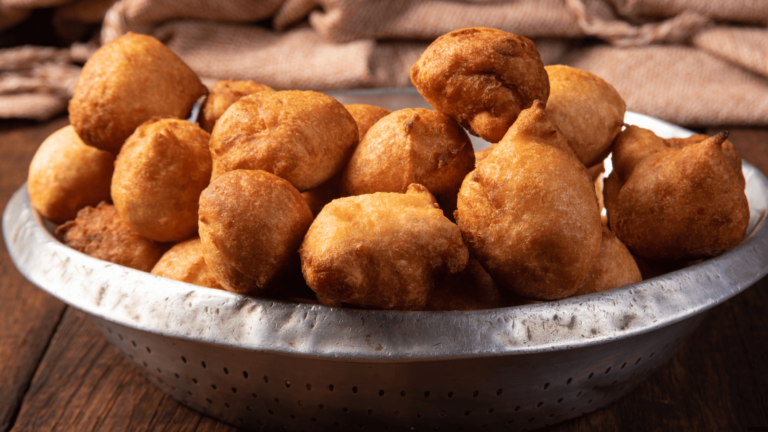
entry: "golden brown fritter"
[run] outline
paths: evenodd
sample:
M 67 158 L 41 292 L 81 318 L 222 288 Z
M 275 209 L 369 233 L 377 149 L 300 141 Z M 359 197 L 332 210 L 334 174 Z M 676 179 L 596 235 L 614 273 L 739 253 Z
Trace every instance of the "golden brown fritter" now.
M 343 172 L 342 170 L 321 185 L 317 187 L 302 193 L 314 216 L 317 216 L 324 206 L 333 200 L 341 196 L 339 189 Z M 343 105 L 350 113 L 357 124 L 359 140 L 360 142 L 372 125 L 376 123 L 379 119 L 387 115 L 392 112 L 387 109 L 370 105 L 361 104 Z
M 602 227 L 602 239 L 600 251 L 597 259 L 586 282 L 579 288 L 573 296 L 584 295 L 604 291 L 642 281 L 642 277 L 637 264 L 625 245 L 615 237 L 607 227 Z
M 32 206 L 44 217 L 56 223 L 62 223 L 75 218 L 78 211 L 86 206 L 93 206 L 110 199 L 110 187 L 115 159 L 113 154 L 85 145 L 76 134 L 72 126 L 67 126 L 55 132 L 44 141 L 37 151 L 30 165 L 27 186 Z
M 166 252 L 155 265 L 151 272 L 153 274 L 171 279 L 205 287 L 219 289 L 223 289 L 214 276 L 206 264 L 203 256 L 201 240 L 197 237 L 178 243 Z
M 77 133 L 86 144 L 117 154 L 124 142 L 138 126 L 155 116 L 187 117 L 198 98 L 206 94 L 207 90 L 195 73 L 175 54 L 158 40 L 150 36 L 129 32 L 100 47 L 86 63 L 81 73 L 72 99 L 69 104 L 69 118 Z
M 614 87 L 598 76 L 585 71 L 561 65 L 545 67 L 549 78 L 550 92 L 546 107 L 547 115 L 571 145 L 580 161 L 589 168 L 601 162 L 609 155 L 612 142 L 622 129 L 626 108 L 626 104 Z
M 405 192 L 411 183 L 422 184 L 434 195 L 446 215 L 451 215 L 456 205 L 456 198 L 463 179 L 474 167 L 474 152 L 468 135 L 453 119 L 436 111 L 420 108 L 411 108 L 394 112 L 381 119 L 370 129 L 356 149 L 346 167 L 341 184 L 341 193 L 346 196 L 366 194 L 377 192 Z
M 348 104 L 344 106 L 353 117 L 358 127 L 359 141 L 361 141 L 367 132 L 377 121 L 391 113 L 390 110 L 380 107 L 363 104 Z
M 272 284 L 290 270 L 298 271 L 298 248 L 312 220 L 312 214 L 299 192 L 287 181 L 261 170 L 235 170 L 223 174 L 214 180 L 200 195 L 199 228 L 205 261 L 221 285 L 227 290 L 247 294 L 258 294 L 274 288 Z
M 210 148 L 213 159 L 213 180 L 227 171 L 240 169 L 263 170 L 285 179 L 301 192 L 318 186 L 342 170 L 358 140 L 358 129 L 352 116 L 341 104 L 331 97 L 318 92 L 306 91 L 280 91 L 276 92 L 263 92 L 243 97 L 231 106 L 216 123 L 211 136 Z
M 238 81 L 231 79 L 224 81 L 219 81 L 211 87 L 210 91 L 201 108 L 198 117 L 198 122 L 203 129 L 210 133 L 213 129 L 216 122 L 231 105 L 244 96 L 265 91 L 273 92 L 274 90 L 270 87 L 250 80 Z
M 485 149 L 475 152 L 475 162 L 476 164 L 487 157 L 491 152 L 493 150 L 494 144 L 491 145 L 491 146 Z
M 473 134 L 493 143 L 500 141 L 521 111 L 531 106 L 535 99 L 546 103 L 550 92 L 547 73 L 533 42 L 526 38 L 491 28 L 474 27 L 454 31 L 440 37 L 429 46 L 410 69 L 411 81 L 433 108 L 452 117 Z
M 424 310 L 435 311 L 476 310 L 497 308 L 511 306 L 506 290 L 497 285 L 476 259 L 470 256 L 467 264 L 464 270 L 456 274 L 443 274 L 436 277 L 435 286 L 430 295 Z
M 77 218 L 62 225 L 57 229 L 56 234 L 61 237 L 66 245 L 92 257 L 139 270 L 149 272 L 160 258 L 165 250 L 164 246 L 142 237 L 130 228 L 127 222 L 121 219 L 114 206 L 102 202 L 96 208 L 86 207 L 78 211 Z
M 531 108 L 523 111 L 516 122 L 487 158 L 477 164 L 477 168 L 465 178 L 459 193 L 456 218 L 467 246 L 496 282 L 518 295 L 532 299 L 547 300 L 564 298 L 574 293 L 586 280 L 599 253 L 602 237 L 599 210 L 593 184 L 586 169 L 576 157 L 568 143 L 547 117 L 543 104 L 536 102 Z
M 200 193 L 208 185 L 211 175 L 211 159 L 208 147 L 209 135 L 197 125 L 184 120 L 169 118 L 153 118 L 140 126 L 126 141 L 116 160 L 111 190 L 115 206 L 123 219 L 140 235 L 153 240 L 163 242 L 185 240 L 197 234 L 198 204 Z
M 743 240 L 749 221 L 749 208 L 744 189 L 743 175 L 735 161 L 739 153 L 731 146 L 724 150 L 727 134 L 723 133 L 697 142 L 690 140 L 681 147 L 674 147 L 651 132 L 631 125 L 617 137 L 613 156 L 616 179 L 612 174 L 606 183 L 606 202 L 611 229 L 633 254 L 652 261 L 691 260 L 715 256 L 732 248 Z
M 366 308 L 408 310 L 423 310 L 434 284 L 434 277 L 440 273 L 457 273 L 466 267 L 468 252 L 457 227 L 444 217 L 434 198 L 425 187 L 413 183 L 406 193 L 377 193 L 337 199 L 326 206 L 315 220 L 306 235 L 300 250 L 303 274 L 308 284 L 324 302 L 333 301 Z

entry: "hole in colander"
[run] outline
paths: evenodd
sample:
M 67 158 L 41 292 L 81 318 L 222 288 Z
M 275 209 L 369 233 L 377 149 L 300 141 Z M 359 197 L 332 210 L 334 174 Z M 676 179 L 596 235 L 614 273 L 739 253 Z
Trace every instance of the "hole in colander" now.
M 502 389 L 498 389 L 496 395 L 497 393 L 497 396 L 501 395 L 503 391 Z
M 243 371 L 243 375 L 244 379 L 248 379 L 248 375 L 247 371 Z
M 194 394 L 190 391 L 187 391 L 188 395 L 190 395 L 190 396 Z
M 373 415 L 373 410 L 369 409 L 367 412 L 368 415 Z
M 395 411 L 394 414 L 394 416 L 399 417 L 400 413 L 399 411 Z
M 180 375 L 178 373 L 174 373 L 174 376 L 178 379 L 180 379 Z
M 285 386 L 288 388 L 292 387 L 291 386 L 291 384 L 289 380 L 286 380 L 285 382 Z
M 162 373 L 162 370 L 159 368 L 157 368 L 157 372 L 160 373 Z
M 246 406 L 247 410 L 249 411 L 253 411 L 253 408 L 250 406 Z
M 198 382 L 196 378 L 192 378 L 192 380 L 194 384 L 198 384 Z
M 217 386 L 215 384 L 211 384 L 212 389 L 216 390 L 217 388 Z
M 204 369 L 208 367 L 207 366 L 205 362 L 203 361 L 202 360 L 201 364 Z
M 515 407 L 514 410 L 516 412 L 520 410 L 521 406 L 519 405 Z
M 275 413 L 271 410 L 268 410 L 268 412 L 271 416 L 272 415 Z
M 448 398 L 452 398 L 453 397 L 453 393 L 452 391 L 448 393 Z
M 136 344 L 135 340 L 132 340 L 131 342 L 134 347 L 137 347 L 137 342 Z
M 295 420 L 295 418 L 296 418 L 294 414 L 290 414 L 289 416 L 290 418 Z
M 234 387 L 232 387 L 231 390 L 233 393 L 237 393 L 237 389 Z
M 424 394 L 424 397 L 427 398 L 430 396 L 430 392 L 428 391 L 427 390 Z
M 442 417 L 445 417 L 446 416 L 446 412 L 444 411 L 442 411 L 438 414 Z
M 553 413 L 548 416 L 550 418 L 554 417 L 555 414 Z
M 581 390 L 580 392 L 578 392 L 576 396 L 577 398 L 581 396 L 582 392 Z
M 635 364 L 637 365 L 641 361 L 641 357 L 639 357 L 636 362 Z
M 204 399 L 206 400 L 206 402 L 210 403 L 208 404 L 212 403 L 212 400 L 208 398 Z
M 278 403 L 280 402 L 278 398 L 274 398 L 274 400 L 277 404 Z
M 151 354 L 151 349 L 148 347 L 146 347 L 146 351 Z
M 253 398 L 257 398 L 258 397 L 255 393 L 251 393 L 251 395 Z
M 541 407 L 543 404 L 543 402 L 541 401 L 537 404 L 537 408 Z
M 544 388 L 543 386 L 544 390 L 547 390 L 550 384 L 551 383 L 546 382 L 548 383 L 545 383 Z
M 122 341 L 123 340 L 123 336 L 120 334 L 118 334 L 119 339 Z
M 378 393 L 380 397 L 383 397 L 385 393 L 385 392 L 382 388 Z
M 311 391 L 312 387 L 312 385 L 310 384 L 306 384 L 306 389 L 309 391 Z
M 476 389 L 473 393 L 473 397 L 477 397 L 479 394 L 479 393 Z
M 605 374 L 608 374 L 610 372 L 611 368 L 612 367 L 608 367 L 605 372 Z
M 589 374 L 588 379 L 591 379 L 594 375 L 594 373 L 590 373 L 590 376 Z
M 559 398 L 561 399 L 558 399 L 557 403 L 559 404 L 560 403 L 563 401 L 563 398 Z
M 401 391 L 400 395 L 402 396 L 400 397 L 405 397 L 406 395 L 406 391 Z
M 591 404 L 593 400 L 591 399 L 590 399 L 587 404 Z
M 352 392 L 356 394 L 358 390 L 356 386 L 352 387 Z
M 488 411 L 489 414 L 494 412 L 494 408 L 490 408 Z
M 147 367 L 148 365 L 146 361 L 143 361 L 142 363 L 144 367 Z
M 465 416 L 469 416 L 471 412 L 470 411 L 466 411 L 464 414 Z
M 334 391 L 334 386 L 335 385 L 331 384 L 329 386 L 329 391 Z
M 303 402 L 300 400 L 298 400 L 297 403 L 299 406 L 303 406 Z
M 655 352 L 652 352 L 649 357 L 650 358 L 652 358 L 654 356 Z
M 225 367 L 224 366 L 223 370 L 225 374 L 229 374 L 229 372 L 227 368 Z
M 571 381 L 572 383 L 572 378 L 569 378 L 566 383 L 568 385 L 570 385 Z
M 268 376 L 265 375 L 263 378 L 263 379 L 265 383 L 269 383 L 269 379 Z
M 349 411 L 349 409 L 345 407 L 343 407 L 342 410 L 344 413 L 348 413 Z
M 132 360 L 134 360 L 134 356 L 131 354 L 129 354 L 129 358 Z
M 183 356 L 181 356 L 181 358 L 183 362 L 183 363 L 187 363 L 187 359 Z
M 417 417 L 421 418 L 423 415 L 421 412 L 418 412 L 417 415 Z
M 318 405 L 318 408 L 321 410 L 325 409 L 324 408 L 324 406 L 325 405 L 322 404 Z
M 529 422 L 533 422 L 535 419 L 536 418 L 532 417 L 529 419 Z
M 225 404 L 224 404 L 226 408 L 230 408 L 230 404 L 225 402 Z

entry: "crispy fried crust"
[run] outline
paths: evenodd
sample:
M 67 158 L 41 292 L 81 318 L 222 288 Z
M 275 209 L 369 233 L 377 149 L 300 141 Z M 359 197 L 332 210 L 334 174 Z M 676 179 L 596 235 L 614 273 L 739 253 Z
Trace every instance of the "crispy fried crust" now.
M 336 199 L 324 208 L 309 229 L 300 250 L 303 274 L 307 283 L 323 301 L 334 301 L 365 308 L 411 310 L 423 309 L 434 284 L 435 275 L 443 272 L 457 273 L 467 265 L 468 253 L 457 227 L 444 217 L 432 195 L 422 185 L 412 184 L 406 194 L 392 193 L 379 193 Z
M 298 266 L 297 250 L 312 221 L 312 214 L 299 192 L 288 182 L 272 174 L 258 170 L 235 170 L 221 175 L 206 188 L 200 196 L 199 229 L 205 261 L 221 285 L 227 290 L 247 294 L 257 294 L 273 289 L 272 284 L 294 265 Z
M 206 94 L 207 90 L 195 73 L 175 54 L 154 37 L 129 32 L 102 46 L 85 64 L 69 105 L 70 121 L 78 134 L 86 144 L 117 154 L 124 142 L 140 124 L 156 116 L 186 117 L 199 97 Z
M 223 289 L 205 263 L 202 250 L 202 244 L 199 238 L 196 237 L 191 239 L 178 243 L 165 253 L 155 265 L 151 272 L 152 274 L 200 286 L 218 289 Z
M 96 208 L 86 207 L 79 211 L 75 220 L 65 223 L 57 229 L 56 234 L 61 237 L 66 245 L 72 248 L 95 258 L 143 271 L 149 272 L 161 257 L 164 251 L 164 247 L 139 235 L 131 229 L 128 223 L 121 219 L 114 206 L 102 202 Z
M 600 163 L 610 152 L 610 147 L 614 139 L 622 129 L 626 108 L 626 104 L 614 87 L 598 76 L 585 71 L 561 65 L 545 67 L 549 78 L 550 92 L 546 108 L 547 114 L 573 148 L 578 158 L 585 166 L 590 167 Z
M 543 300 L 564 298 L 574 293 L 586 280 L 599 252 L 602 237 L 600 216 L 594 187 L 586 169 L 576 157 L 570 146 L 547 117 L 543 104 L 537 102 L 529 109 L 524 111 L 503 139 L 464 181 L 459 194 L 456 218 L 467 246 L 497 282 L 514 293 L 529 298 Z
M 265 91 L 271 92 L 275 91 L 270 87 L 251 80 L 238 81 L 231 79 L 229 80 L 219 81 L 211 87 L 210 91 L 203 104 L 198 117 L 198 121 L 201 127 L 210 134 L 216 122 L 231 105 L 244 96 Z
M 343 172 L 343 170 L 316 188 L 303 192 L 302 195 L 311 209 L 314 216 L 317 216 L 324 206 L 333 200 L 341 196 L 339 189 Z M 384 108 L 362 104 L 353 104 L 351 105 L 344 105 L 356 122 L 358 129 L 359 142 L 363 140 L 362 139 L 373 124 L 383 117 L 392 112 Z
M 239 169 L 264 170 L 287 180 L 299 190 L 304 191 L 318 186 L 342 170 L 358 140 L 357 124 L 351 115 L 337 100 L 321 93 L 309 91 L 281 91 L 277 92 L 263 92 L 243 97 L 231 106 L 216 123 L 211 136 L 210 148 L 213 159 L 213 180 L 227 171 Z
M 602 227 L 602 239 L 600 251 L 597 259 L 585 284 L 577 290 L 574 296 L 584 295 L 608 290 L 641 281 L 642 277 L 637 264 L 625 245 L 613 235 L 607 227 Z
M 116 160 L 111 192 L 116 207 L 122 218 L 127 221 L 136 232 L 145 237 L 159 242 L 179 241 L 189 238 L 197 234 L 198 204 L 200 193 L 208 185 L 211 174 L 211 158 L 208 149 L 209 134 L 196 125 L 187 121 L 170 118 L 153 118 L 140 126 L 127 140 Z
M 27 186 L 32 205 L 42 216 L 56 223 L 62 223 L 75 218 L 78 211 L 86 206 L 94 206 L 103 201 L 110 199 L 110 187 L 115 159 L 113 154 L 85 145 L 76 134 L 72 126 L 67 126 L 55 132 L 45 140 L 35 154 L 30 165 Z
M 433 194 L 447 215 L 451 215 L 456 205 L 456 198 L 463 179 L 474 167 L 475 159 L 471 142 L 465 131 L 451 118 L 438 112 L 421 108 L 412 108 L 394 112 L 381 119 L 370 129 L 356 149 L 345 169 L 341 184 L 341 193 L 346 196 L 382 192 L 405 192 L 411 183 L 422 184 Z
M 735 246 L 743 240 L 749 221 L 749 208 L 744 189 L 743 175 L 735 162 L 738 152 L 731 146 L 724 146 L 727 134 L 719 134 L 700 141 L 676 142 L 674 147 L 651 132 L 637 127 L 630 127 L 617 137 L 614 153 L 614 165 L 617 170 L 617 180 L 611 180 L 612 198 L 608 197 L 608 181 L 606 185 L 606 200 L 611 228 L 617 237 L 636 255 L 649 260 L 691 260 L 719 255 Z
M 497 308 L 511 306 L 506 290 L 497 285 L 476 259 L 470 256 L 467 265 L 464 270 L 456 274 L 443 274 L 436 277 L 435 286 L 430 295 L 424 310 L 435 311 L 476 310 Z
M 491 146 L 485 149 L 475 152 L 475 162 L 476 164 L 487 157 L 491 152 L 493 150 L 494 144 L 491 145 Z
M 533 42 L 526 38 L 495 29 L 476 27 L 453 31 L 440 37 L 429 46 L 410 69 L 411 80 L 418 90 L 435 109 L 452 117 L 473 134 L 495 143 L 501 139 L 523 109 L 530 107 L 535 99 L 546 103 L 550 92 L 547 74 Z

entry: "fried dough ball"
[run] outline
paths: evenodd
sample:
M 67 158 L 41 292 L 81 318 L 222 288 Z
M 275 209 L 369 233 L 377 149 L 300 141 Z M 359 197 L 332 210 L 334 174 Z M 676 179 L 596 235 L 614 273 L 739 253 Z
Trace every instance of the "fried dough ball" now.
M 453 119 L 436 111 L 420 108 L 410 108 L 391 113 L 380 120 L 370 129 L 354 152 L 344 172 L 341 184 L 341 193 L 345 196 L 367 194 L 377 192 L 405 192 L 411 183 L 423 184 L 434 196 L 447 215 L 451 215 L 456 205 L 456 198 L 463 179 L 474 167 L 474 151 L 468 135 Z
M 329 96 L 314 91 L 280 91 L 258 93 L 241 98 L 228 109 L 217 122 L 211 135 L 210 148 L 213 159 L 213 180 L 227 171 L 239 169 L 263 170 L 285 179 L 301 192 L 318 186 L 343 169 L 344 165 L 358 141 L 358 131 L 354 118 L 339 102 Z
M 476 164 L 487 157 L 491 152 L 493 149 L 493 145 L 491 145 L 491 146 L 485 149 L 475 152 L 475 162 Z
M 152 269 L 151 273 L 159 276 L 200 286 L 218 289 L 223 289 L 214 276 L 206 264 L 204 260 L 201 240 L 197 237 L 178 243 L 166 252 L 155 265 Z
M 468 251 L 461 239 L 459 228 L 443 216 L 434 198 L 424 186 L 412 184 L 405 193 L 377 193 L 337 199 L 326 206 L 317 217 L 307 233 L 300 249 L 302 271 L 308 284 L 323 301 L 334 301 L 365 308 L 408 310 L 420 310 L 424 308 L 434 284 L 434 277 L 441 273 L 457 273 L 465 268 L 468 258 Z
M 622 128 L 627 104 L 613 86 L 594 74 L 581 70 L 562 65 L 553 65 L 545 68 L 549 77 L 550 92 L 546 107 L 547 114 L 573 148 L 578 158 L 585 166 L 590 167 L 603 161 L 610 152 L 610 146 Z
M 261 170 L 235 170 L 223 174 L 214 180 L 200 195 L 199 220 L 199 229 L 205 261 L 221 285 L 227 290 L 247 294 L 259 294 L 271 290 L 274 283 L 292 269 L 298 272 L 298 248 L 313 219 L 310 209 L 299 193 L 288 181 Z
M 159 242 L 179 241 L 189 238 L 197 234 L 198 204 L 200 193 L 208 185 L 211 174 L 211 158 L 208 149 L 209 135 L 197 125 L 184 120 L 169 118 L 153 118 L 140 126 L 128 139 L 116 159 L 111 191 L 115 206 L 123 219 L 127 221 L 136 232 L 145 237 Z
M 550 92 L 549 81 L 539 54 L 531 40 L 496 29 L 476 27 L 453 31 L 440 37 L 431 44 L 411 67 L 410 72 L 411 81 L 433 108 L 452 117 L 473 134 L 495 143 L 502 139 L 521 111 L 531 106 L 535 99 L 546 103 Z
M 604 291 L 642 281 L 641 273 L 636 262 L 624 244 L 614 236 L 608 228 L 603 226 L 601 248 L 597 259 L 586 282 L 576 292 L 574 296 L 590 294 Z
M 731 142 L 726 139 L 721 145 L 723 155 L 736 172 L 742 174 L 738 176 L 742 189 L 747 185 L 742 170 L 742 159 L 738 151 Z M 709 136 L 704 134 L 696 134 L 686 138 L 671 138 L 663 140 L 672 147 L 677 148 L 683 148 L 689 145 L 701 142 L 709 138 Z
M 467 246 L 496 282 L 520 296 L 541 300 L 561 299 L 572 295 L 587 279 L 599 252 L 602 239 L 600 215 L 594 187 L 586 169 L 576 157 L 568 143 L 547 116 L 542 103 L 536 102 L 531 108 L 523 111 L 516 122 L 487 158 L 477 164 L 477 168 L 466 177 L 459 192 L 456 218 Z
M 749 207 L 744 190 L 744 182 L 737 151 L 731 146 L 724 146 L 728 134 L 722 133 L 699 141 L 690 139 L 681 145 L 679 139 L 674 147 L 650 131 L 631 125 L 618 136 L 614 145 L 614 172 L 606 182 L 606 202 L 611 229 L 633 254 L 652 261 L 694 260 L 718 255 L 734 247 L 743 240 L 749 221 Z
M 92 257 L 138 270 L 149 272 L 159 260 L 165 250 L 164 246 L 142 237 L 132 230 L 129 224 L 122 219 L 113 205 L 102 202 L 96 208 L 86 207 L 79 211 L 75 220 L 63 224 L 56 230 L 56 234 L 61 237 L 66 245 Z
M 110 186 L 114 165 L 114 154 L 85 145 L 75 132 L 73 126 L 67 126 L 51 134 L 40 146 L 30 164 L 27 187 L 32 205 L 42 216 L 56 223 L 62 223 L 75 218 L 78 211 L 86 206 L 94 206 L 103 201 L 110 199 Z
M 465 269 L 457 274 L 444 274 L 436 277 L 435 286 L 430 295 L 424 310 L 435 311 L 476 310 L 498 308 L 511 305 L 506 291 L 496 284 L 489 274 L 485 271 L 477 260 L 470 256 Z
M 271 92 L 275 91 L 270 87 L 250 80 L 238 81 L 232 79 L 224 81 L 219 81 L 211 87 L 210 91 L 200 110 L 198 117 L 198 122 L 203 129 L 210 133 L 212 130 L 217 120 L 221 117 L 228 107 L 244 96 L 266 91 Z
M 207 90 L 195 73 L 175 54 L 158 40 L 150 36 L 129 32 L 100 47 L 84 65 L 69 105 L 69 118 L 77 133 L 87 145 L 117 154 L 124 142 L 138 126 L 155 116 L 187 117 L 197 99 L 206 94 Z
M 319 186 L 313 189 L 303 192 L 302 195 L 311 209 L 314 216 L 317 216 L 324 206 L 333 200 L 341 196 L 339 190 L 343 171 L 341 171 Z M 391 111 L 384 108 L 362 104 L 343 105 L 350 113 L 357 124 L 359 140 L 360 142 L 372 125 L 376 123 L 379 119 L 391 113 Z
M 391 113 L 391 111 L 385 108 L 363 104 L 348 104 L 344 106 L 354 119 L 358 128 L 359 141 L 361 141 L 371 127 L 382 118 Z

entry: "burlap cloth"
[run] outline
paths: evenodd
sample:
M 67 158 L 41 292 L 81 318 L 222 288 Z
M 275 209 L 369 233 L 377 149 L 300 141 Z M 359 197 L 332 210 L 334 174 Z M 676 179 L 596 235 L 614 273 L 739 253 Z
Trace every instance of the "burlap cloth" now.
M 629 109 L 688 126 L 741 125 L 768 125 L 768 0 L 519 0 L 510 2 L 425 0 L 235 0 L 231 1 L 193 0 L 0 0 L 0 30 L 8 29 L 25 18 L 34 8 L 55 7 L 53 25 L 64 40 L 87 40 L 96 23 L 102 26 L 89 43 L 73 43 L 70 49 L 23 47 L 0 50 L 0 117 L 46 119 L 65 111 L 82 64 L 98 46 L 130 30 L 155 36 L 182 57 L 209 85 L 220 79 L 252 79 L 279 89 L 329 89 L 409 86 L 408 68 L 433 39 L 454 29 L 473 26 L 494 27 L 533 39 L 546 64 L 566 64 L 595 73 L 613 84 L 625 98 Z

